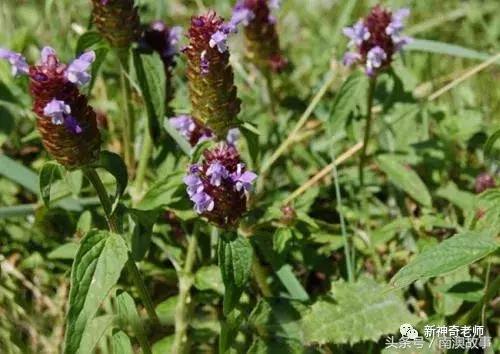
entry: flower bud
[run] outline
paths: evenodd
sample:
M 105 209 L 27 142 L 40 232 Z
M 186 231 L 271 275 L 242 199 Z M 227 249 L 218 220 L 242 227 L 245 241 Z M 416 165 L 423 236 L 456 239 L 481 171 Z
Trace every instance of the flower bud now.
M 485 172 L 480 174 L 476 177 L 475 184 L 475 190 L 478 194 L 483 192 L 488 189 L 493 188 L 495 188 L 496 185 L 495 180 L 493 176 Z
M 0 53 L 10 53 L 9 58 L 2 57 L 10 61 L 16 73 L 28 74 L 30 81 L 30 92 L 33 99 L 33 110 L 38 117 L 37 124 L 44 146 L 57 161 L 69 169 L 77 168 L 94 162 L 98 157 L 100 149 L 100 134 L 97 128 L 96 115 L 93 109 L 88 104 L 87 98 L 79 92 L 78 86 L 86 83 L 91 79 L 87 71 L 95 58 L 94 51 L 86 52 L 67 65 L 60 62 L 53 48 L 45 47 L 41 53 L 41 60 L 37 65 L 29 66 L 20 54 L 0 49 Z
M 127 48 L 134 42 L 138 40 L 141 32 L 138 12 L 133 0 L 92 0 L 93 8 L 93 20 L 97 28 L 101 34 L 113 47 L 120 48 Z
M 398 52 L 407 44 L 411 42 L 411 38 L 401 35 L 401 31 L 405 28 L 403 22 L 409 15 L 410 11 L 405 8 L 399 10 L 394 13 L 377 5 L 371 11 L 364 19 L 360 19 L 354 26 L 344 28 L 343 32 L 350 40 L 348 46 L 353 50 L 348 52 L 344 56 L 344 64 L 348 66 L 359 63 L 365 67 L 365 71 L 368 76 L 374 76 L 391 65 L 394 55 Z
M 194 119 L 211 129 L 219 139 L 225 139 L 229 129 L 237 125 L 236 119 L 240 109 L 240 101 L 237 96 L 237 90 L 234 84 L 233 70 L 229 62 L 229 54 L 226 42 L 228 36 L 235 30 L 228 24 L 224 23 L 222 19 L 212 11 L 204 15 L 192 18 L 188 34 L 189 44 L 184 50 L 188 58 L 188 67 L 187 71 L 188 83 L 192 105 L 192 115 Z
M 241 23 L 245 28 L 244 30 L 246 39 L 247 55 L 250 61 L 254 63 L 260 70 L 265 71 L 280 72 L 284 70 L 288 64 L 286 58 L 281 54 L 278 35 L 276 29 L 276 19 L 271 13 L 271 8 L 279 8 L 278 0 L 240 0 L 234 8 L 231 23 L 236 26 Z
M 247 193 L 252 189 L 252 185 L 257 176 L 256 174 L 246 169 L 245 164 L 241 162 L 239 154 L 235 147 L 222 143 L 214 149 L 204 151 L 203 162 L 191 165 L 184 181 L 187 186 L 187 192 L 192 202 L 197 213 L 203 215 L 211 222 L 222 228 L 228 229 L 236 227 L 241 217 L 246 211 Z

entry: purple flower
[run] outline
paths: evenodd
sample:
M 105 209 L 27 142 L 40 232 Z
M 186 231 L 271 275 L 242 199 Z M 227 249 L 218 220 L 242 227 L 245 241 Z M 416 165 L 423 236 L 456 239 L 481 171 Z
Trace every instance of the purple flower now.
M 209 61 L 206 55 L 206 51 L 204 51 L 201 53 L 200 60 L 200 72 L 202 76 L 208 75 L 209 73 L 210 62 Z
M 359 53 L 353 52 L 346 52 L 343 59 L 343 64 L 346 66 L 350 66 L 359 61 L 360 59 L 361 61 L 361 56 Z
M 211 211 L 215 208 L 215 203 L 212 197 L 206 193 L 205 192 L 201 192 L 196 194 L 191 197 L 191 201 L 193 201 L 195 210 L 198 214 L 201 214 L 207 211 Z
M 401 37 L 393 38 L 394 43 L 395 51 L 399 51 L 405 46 L 413 41 L 413 38 L 407 36 L 403 36 Z
M 39 62 L 43 65 L 47 65 L 50 57 L 54 57 L 57 55 L 55 50 L 52 47 L 46 46 L 42 49 L 41 54 L 41 62 Z
M 190 197 L 191 197 L 198 193 L 202 192 L 204 188 L 203 185 L 201 178 L 199 177 L 197 173 L 188 173 L 184 178 L 184 182 L 187 186 L 187 192 Z
M 255 173 L 251 171 L 244 171 L 245 165 L 246 164 L 240 163 L 237 166 L 237 170 L 230 176 L 235 184 L 236 191 L 250 191 L 252 188 L 252 184 L 257 177 Z
M 165 56 L 172 56 L 178 53 L 178 46 L 183 31 L 182 27 L 178 26 L 175 26 L 170 29 L 167 40 L 168 44 L 163 54 Z
M 222 180 L 227 178 L 229 177 L 229 173 L 224 165 L 222 165 L 219 161 L 215 161 L 211 163 L 206 172 L 206 176 L 210 176 L 210 181 L 211 185 L 216 186 L 220 186 L 222 182 Z
M 269 8 L 277 10 L 281 7 L 281 0 L 269 0 Z
M 350 27 L 345 27 L 343 30 L 344 35 L 351 39 L 348 45 L 349 46 L 357 46 L 361 45 L 362 42 L 369 39 L 370 37 L 370 32 L 369 32 L 367 27 L 364 25 L 362 20 L 359 20 L 354 26 Z
M 87 83 L 91 77 L 87 71 L 92 63 L 94 62 L 96 57 L 94 51 L 89 51 L 84 53 L 70 63 L 65 72 L 66 78 L 71 82 L 78 85 L 83 85 Z
M 380 68 L 382 64 L 387 57 L 386 53 L 385 52 L 381 47 L 377 46 L 371 49 L 367 54 L 366 67 L 366 71 L 367 75 L 371 76 L 375 73 L 376 69 Z
M 79 134 L 83 131 L 77 120 L 73 117 L 74 116 L 69 115 L 65 116 L 64 124 L 66 129 L 74 134 Z
M 404 26 L 403 22 L 410 14 L 410 10 L 406 8 L 402 8 L 392 14 L 392 18 L 391 21 L 385 30 L 388 35 L 393 36 L 398 36 L 401 31 L 403 30 Z
M 44 108 L 43 112 L 45 116 L 51 117 L 53 125 L 62 125 L 64 122 L 65 116 L 70 114 L 71 110 L 70 106 L 63 101 L 62 100 L 52 99 Z
M 193 120 L 190 116 L 186 115 L 180 115 L 176 117 L 174 117 L 169 119 L 169 121 L 174 128 L 183 136 L 188 139 L 190 138 L 192 132 L 195 130 L 196 126 Z
M 227 44 L 228 34 L 221 30 L 219 30 L 214 33 L 213 33 L 209 42 L 209 46 L 212 48 L 217 47 L 217 48 L 220 53 L 224 53 L 227 49 Z
M 240 133 L 241 134 L 238 128 L 233 128 L 229 130 L 227 135 L 226 140 L 228 144 L 234 146 L 240 137 Z
M 243 26 L 247 26 L 255 17 L 255 14 L 241 3 L 239 3 L 234 7 L 232 17 L 230 21 L 231 24 L 236 28 L 239 24 L 243 24 Z
M 27 63 L 25 58 L 20 54 L 0 47 L 0 59 L 7 60 L 10 64 L 12 68 L 12 75 L 15 76 L 21 74 L 27 75 L 29 72 L 29 67 Z

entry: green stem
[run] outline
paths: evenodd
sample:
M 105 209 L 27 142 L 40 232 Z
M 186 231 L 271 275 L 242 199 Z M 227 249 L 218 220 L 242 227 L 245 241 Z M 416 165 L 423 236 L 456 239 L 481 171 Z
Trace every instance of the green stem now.
M 115 216 L 112 211 L 112 204 L 105 187 L 95 169 L 91 168 L 85 168 L 83 171 L 85 175 L 93 185 L 104 209 L 110 231 L 117 233 L 121 233 Z M 143 280 L 137 267 L 130 254 L 126 264 L 127 269 L 131 276 L 133 281 L 139 292 L 140 297 L 150 318 L 155 325 L 160 326 L 160 322 L 155 310 L 153 304 Z
M 492 261 L 489 258 L 488 263 L 485 278 L 484 296 L 486 297 L 487 293 L 488 295 L 488 290 L 490 282 L 491 265 Z M 486 325 L 486 312 L 487 302 L 486 300 L 483 304 L 481 311 L 481 323 L 484 328 Z
M 367 147 L 369 140 L 371 132 L 372 116 L 372 109 L 374 98 L 374 91 L 376 83 L 376 76 L 372 78 L 371 77 L 369 85 L 367 99 L 367 103 L 366 122 L 362 150 L 360 155 L 359 168 L 359 176 L 360 188 L 364 187 L 364 166 L 366 161 L 366 157 Z
M 186 352 L 187 335 L 186 334 L 189 323 L 189 312 L 191 299 L 190 294 L 190 290 L 193 283 L 193 276 L 192 272 L 196 258 L 196 252 L 198 244 L 197 235 L 197 231 L 196 228 L 188 242 L 188 246 L 184 268 L 179 273 L 179 295 L 175 313 L 175 334 L 172 349 L 172 354 L 180 354 Z
M 125 161 L 131 175 L 133 176 L 135 169 L 134 149 L 135 121 L 134 110 L 132 105 L 131 88 L 130 83 L 126 76 L 128 72 L 129 65 L 128 61 L 129 61 L 128 49 L 129 48 L 117 51 L 121 67 L 120 80 L 124 111 L 123 120 L 122 134 L 124 154 Z
M 277 113 L 276 98 L 273 85 L 273 79 L 272 74 L 270 70 L 266 70 L 263 75 L 264 75 L 266 82 L 267 90 L 268 94 L 271 113 L 273 119 L 277 119 Z

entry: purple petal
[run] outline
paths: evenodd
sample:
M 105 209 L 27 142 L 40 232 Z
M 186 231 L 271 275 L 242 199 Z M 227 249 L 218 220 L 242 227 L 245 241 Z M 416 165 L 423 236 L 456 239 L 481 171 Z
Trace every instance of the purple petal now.
M 233 145 L 234 146 L 240 137 L 240 133 L 241 134 L 238 128 L 233 128 L 229 130 L 227 134 L 226 140 L 229 145 Z
M 52 123 L 55 125 L 60 125 L 64 124 L 65 120 L 65 116 L 69 115 L 71 113 L 71 109 L 69 105 L 67 105 L 63 100 L 52 99 L 44 108 L 43 112 L 45 116 L 52 118 Z
M 201 214 L 206 211 L 212 211 L 214 208 L 215 204 L 213 198 L 206 193 L 204 192 L 199 192 L 201 193 L 194 194 L 191 198 L 191 199 L 195 205 L 194 206 L 195 209 L 197 213 Z
M 74 134 L 81 134 L 83 130 L 82 129 L 77 120 L 73 116 L 69 115 L 65 117 L 64 124 L 67 130 L 73 133 Z
M 46 64 L 48 61 L 50 56 L 55 56 L 57 55 L 55 49 L 51 48 L 53 47 L 46 46 L 42 49 L 41 54 L 41 64 Z
M 13 76 L 17 76 L 19 74 L 27 75 L 29 72 L 29 66 L 27 63 L 25 58 L 19 53 L 14 52 L 0 47 L 0 58 L 8 61 L 11 66 L 12 74 Z
M 229 173 L 225 166 L 223 165 L 218 161 L 214 161 L 208 168 L 205 175 L 210 176 L 210 183 L 214 186 L 220 186 L 222 182 L 222 180 L 228 178 L 229 174 Z
M 95 60 L 96 56 L 94 51 L 89 51 L 84 53 L 70 63 L 65 73 L 67 80 L 78 85 L 84 85 L 90 80 L 91 76 L 87 71 Z
M 381 47 L 377 46 L 370 49 L 370 50 L 367 54 L 366 67 L 366 71 L 369 76 L 373 75 L 376 69 L 380 68 L 385 60 L 387 59 L 387 55 Z
M 357 62 L 361 59 L 361 55 L 359 53 L 353 52 L 346 52 L 343 58 L 343 64 L 346 66 L 350 66 Z
M 224 53 L 227 49 L 227 41 L 228 35 L 222 31 L 220 29 L 213 34 L 212 34 L 211 38 L 209 42 L 209 46 L 212 48 L 217 47 L 217 48 L 220 53 Z
M 191 116 L 185 115 L 179 115 L 181 116 L 174 117 L 169 119 L 169 121 L 174 128 L 182 135 L 186 138 L 189 138 L 192 132 L 195 130 L 196 126 Z

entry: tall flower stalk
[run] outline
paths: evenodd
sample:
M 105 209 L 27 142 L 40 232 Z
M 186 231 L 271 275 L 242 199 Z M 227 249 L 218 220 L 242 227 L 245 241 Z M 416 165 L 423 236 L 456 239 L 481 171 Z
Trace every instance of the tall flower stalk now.
M 357 64 L 362 66 L 370 80 L 367 97 L 367 104 L 366 123 L 364 135 L 363 146 L 360 157 L 359 168 L 359 177 L 360 185 L 364 186 L 364 167 L 366 160 L 367 145 L 368 145 L 371 132 L 372 118 L 372 110 L 375 88 L 378 75 L 390 67 L 394 57 L 407 44 L 411 42 L 411 38 L 401 34 L 404 28 L 404 19 L 409 16 L 409 10 L 405 8 L 393 12 L 378 5 L 371 9 L 370 13 L 351 27 L 344 28 L 343 32 L 350 40 L 348 45 L 350 49 L 344 56 L 343 61 L 345 65 L 350 66 Z

